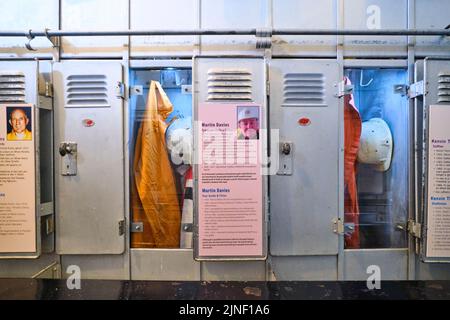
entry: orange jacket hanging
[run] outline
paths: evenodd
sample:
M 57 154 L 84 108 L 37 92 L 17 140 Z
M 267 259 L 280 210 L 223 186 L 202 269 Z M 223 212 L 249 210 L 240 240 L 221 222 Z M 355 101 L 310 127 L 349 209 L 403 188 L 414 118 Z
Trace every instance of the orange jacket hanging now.
M 354 223 L 354 229 L 352 233 L 345 233 L 345 248 L 350 249 L 356 249 L 360 247 L 359 226 L 359 216 L 358 195 L 356 181 L 356 160 L 359 147 L 362 124 L 360 115 L 354 103 L 353 95 L 346 95 L 344 98 L 344 171 L 345 195 L 344 210 L 345 214 L 344 221 L 346 223 Z M 345 84 L 351 84 L 350 79 L 344 78 Z
M 143 223 L 143 232 L 131 233 L 131 247 L 136 248 L 178 248 L 180 239 L 180 221 L 181 215 L 178 200 L 174 177 L 166 149 L 165 138 L 166 125 L 165 120 L 172 111 L 173 107 L 158 81 L 151 81 L 147 104 L 143 119 L 137 135 L 133 166 L 134 179 L 132 183 L 132 221 Z

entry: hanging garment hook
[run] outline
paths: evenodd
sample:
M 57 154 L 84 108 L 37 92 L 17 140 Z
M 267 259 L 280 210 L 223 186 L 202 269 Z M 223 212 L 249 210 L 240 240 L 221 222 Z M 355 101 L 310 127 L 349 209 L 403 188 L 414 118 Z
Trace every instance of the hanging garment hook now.
M 37 49 L 36 49 L 31 46 L 31 42 L 35 37 L 36 36 L 32 35 L 32 30 L 30 29 L 27 36 L 26 36 L 28 40 L 28 41 L 25 45 L 28 50 L 33 51 L 37 51 Z
M 56 36 L 51 36 L 48 34 L 49 28 L 45 28 L 44 32 L 47 38 L 52 44 L 53 48 L 56 48 L 60 46 L 60 37 Z
M 360 74 L 360 87 L 366 87 L 370 85 L 373 81 L 373 78 L 372 78 L 365 84 L 363 84 L 363 69 L 361 69 Z

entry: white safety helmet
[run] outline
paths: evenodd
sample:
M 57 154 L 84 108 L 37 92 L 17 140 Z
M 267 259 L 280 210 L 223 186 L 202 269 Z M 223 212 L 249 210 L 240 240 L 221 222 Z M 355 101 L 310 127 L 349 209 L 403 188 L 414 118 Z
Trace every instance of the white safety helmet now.
M 357 158 L 360 163 L 371 164 L 376 165 L 376 171 L 387 171 L 389 168 L 391 163 L 393 147 L 393 138 L 389 127 L 383 119 L 379 118 L 373 118 L 368 121 L 363 122 L 360 140 L 360 145 Z
M 245 119 L 254 118 L 258 119 L 258 108 L 256 107 L 242 107 L 244 108 L 239 108 L 238 115 L 238 121 L 245 120 Z
M 176 165 L 184 164 L 188 165 L 192 164 L 192 117 L 186 117 L 188 118 L 177 119 L 167 128 L 166 137 L 166 142 L 167 148 L 170 154 L 170 158 L 172 162 Z

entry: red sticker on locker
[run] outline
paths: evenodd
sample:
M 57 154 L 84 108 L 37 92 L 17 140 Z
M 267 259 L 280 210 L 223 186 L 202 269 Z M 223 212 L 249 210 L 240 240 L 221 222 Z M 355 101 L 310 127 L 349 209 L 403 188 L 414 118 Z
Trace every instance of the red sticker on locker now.
M 93 120 L 89 119 L 84 119 L 83 121 L 83 125 L 86 127 L 91 127 L 95 125 L 95 122 Z
M 299 125 L 303 126 L 307 126 L 311 124 L 311 120 L 308 118 L 300 118 L 298 121 Z

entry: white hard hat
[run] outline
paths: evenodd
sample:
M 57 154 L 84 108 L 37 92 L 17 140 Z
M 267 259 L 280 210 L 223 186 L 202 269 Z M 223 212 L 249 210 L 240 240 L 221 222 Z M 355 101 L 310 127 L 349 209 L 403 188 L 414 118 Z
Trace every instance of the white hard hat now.
M 360 140 L 360 145 L 358 153 L 358 161 L 361 163 L 376 165 L 376 170 L 381 171 L 386 171 L 389 169 L 391 162 L 393 146 L 393 138 L 389 127 L 383 119 L 379 118 L 373 118 L 368 121 L 363 122 Z
M 167 129 L 166 134 L 166 145 L 171 156 L 171 160 L 174 164 L 178 165 L 183 164 L 192 164 L 192 120 L 191 116 L 186 118 L 178 119 L 173 122 Z
M 243 107 L 242 109 L 241 107 L 238 113 L 238 121 L 251 118 L 258 118 L 258 108 L 256 107 Z

